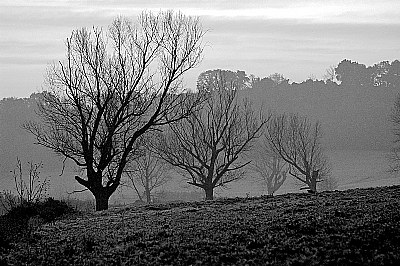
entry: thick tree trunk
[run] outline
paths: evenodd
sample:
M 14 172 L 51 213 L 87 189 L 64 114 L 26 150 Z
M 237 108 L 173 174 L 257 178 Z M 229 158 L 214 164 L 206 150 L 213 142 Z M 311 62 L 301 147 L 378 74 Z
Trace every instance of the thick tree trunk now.
M 310 177 L 309 191 L 307 192 L 312 193 L 316 193 L 317 191 L 317 183 L 319 172 L 320 171 L 313 171 L 312 174 L 311 179 Z
M 108 193 L 102 192 L 104 193 L 97 193 L 93 196 L 95 196 L 95 205 L 96 203 L 95 210 L 98 211 L 107 210 L 109 206 L 109 199 L 110 195 Z
M 114 193 L 117 188 L 119 184 L 120 183 L 115 183 L 111 186 L 105 187 L 102 186 L 101 181 L 101 173 L 92 173 L 92 177 L 87 180 L 85 180 L 79 177 L 80 176 L 75 176 L 75 178 L 78 182 L 79 183 L 89 189 L 92 193 L 95 198 L 95 209 L 96 211 L 107 210 L 109 206 L 109 200 L 110 196 Z M 91 182 L 87 181 L 89 180 L 93 180 Z
M 316 184 L 317 183 L 313 180 L 312 179 L 309 185 L 309 189 L 308 192 L 314 194 L 317 192 Z
M 213 194 L 213 188 L 211 187 L 207 188 L 204 188 L 206 196 L 205 199 L 208 200 L 212 200 L 214 199 Z
M 147 189 L 145 192 L 146 196 L 146 199 L 147 203 L 151 203 L 151 194 L 150 190 Z

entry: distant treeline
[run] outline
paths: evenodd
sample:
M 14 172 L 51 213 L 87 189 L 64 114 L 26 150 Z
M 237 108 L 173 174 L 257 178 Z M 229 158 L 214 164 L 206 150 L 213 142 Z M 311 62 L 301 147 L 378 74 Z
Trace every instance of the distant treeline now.
M 228 82 L 234 82 L 243 91 L 242 95 L 248 97 L 257 104 L 264 104 L 264 109 L 279 112 L 296 112 L 322 122 L 326 146 L 330 149 L 375 149 L 386 150 L 390 148 L 392 135 L 389 117 L 400 86 L 400 62 L 396 60 L 392 62 L 385 61 L 369 66 L 348 60 L 343 60 L 335 67 L 328 68 L 324 79 L 319 80 L 311 77 L 304 81 L 299 83 L 292 82 L 281 74 L 276 73 L 262 78 L 256 77 L 243 71 L 217 70 L 211 70 L 201 73 L 198 79 L 197 86 L 203 86 L 207 76 L 211 76 L 220 71 Z M 17 155 L 23 161 L 43 162 L 44 166 L 43 172 L 54 171 L 61 172 L 62 166 L 62 158 L 58 158 L 49 149 L 34 145 L 35 139 L 20 126 L 25 122 L 38 119 L 35 113 L 37 107 L 36 102 L 41 97 L 41 93 L 34 93 L 28 98 L 7 98 L 0 100 L 0 170 L 2 185 L 7 179 L 11 185 L 12 179 L 8 172 L 15 167 Z
M 225 77 L 226 82 L 233 83 L 242 93 L 243 97 L 247 97 L 257 104 L 263 104 L 264 110 L 280 113 L 287 112 L 298 113 L 308 117 L 313 120 L 319 120 L 322 124 L 322 129 L 324 133 L 324 145 L 327 149 L 340 150 L 383 150 L 388 151 L 392 145 L 393 137 L 390 116 L 395 100 L 398 96 L 400 85 L 400 64 L 399 60 L 380 62 L 371 66 L 365 65 L 345 59 L 336 66 L 332 66 L 327 69 L 323 79 L 318 79 L 312 76 L 301 82 L 292 82 L 282 74 L 276 73 L 260 78 L 241 70 L 234 71 L 217 69 L 206 71 L 200 74 L 197 83 L 198 88 L 207 87 L 207 82 L 212 81 L 212 76 L 219 75 Z
M 241 70 L 234 71 L 228 70 L 223 70 L 219 69 L 206 71 L 200 74 L 197 83 L 197 87 L 207 86 L 207 84 L 217 73 L 226 78 L 226 82 L 234 82 L 239 89 L 266 89 L 273 88 L 277 86 L 285 86 L 290 85 L 294 86 L 301 85 L 309 85 L 314 82 L 321 83 L 330 86 L 355 87 L 389 87 L 396 88 L 400 87 L 400 60 L 395 60 L 391 62 L 387 61 L 382 61 L 371 66 L 367 66 L 344 58 L 336 67 L 332 66 L 327 69 L 323 79 L 316 79 L 312 75 L 304 81 L 299 83 L 292 82 L 282 74 L 276 73 L 260 78 Z

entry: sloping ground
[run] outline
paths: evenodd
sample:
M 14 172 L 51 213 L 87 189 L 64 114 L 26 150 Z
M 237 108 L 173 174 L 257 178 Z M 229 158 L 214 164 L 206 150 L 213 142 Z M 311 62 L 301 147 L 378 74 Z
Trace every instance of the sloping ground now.
M 246 265 L 400 265 L 400 186 L 380 188 L 351 190 L 338 192 L 325 192 L 317 195 L 299 194 L 288 194 L 271 198 L 267 197 L 244 199 L 239 198 L 208 202 L 184 203 L 121 208 L 62 220 L 49 225 L 42 225 L 29 240 L 12 244 L 10 249 L 2 249 L 1 261 L 10 265 Z

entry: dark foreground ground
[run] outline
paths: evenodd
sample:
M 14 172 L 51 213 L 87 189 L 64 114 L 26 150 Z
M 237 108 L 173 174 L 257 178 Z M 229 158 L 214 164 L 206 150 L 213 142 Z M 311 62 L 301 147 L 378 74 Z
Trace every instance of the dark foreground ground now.
M 41 226 L 29 237 L 23 238 L 0 250 L 0 264 L 8 265 L 400 265 L 400 186 L 379 188 L 349 190 L 340 192 L 325 192 L 317 195 L 299 194 L 282 195 L 271 198 L 265 197 L 244 199 L 240 198 L 207 202 L 185 203 L 120 208 L 92 214 L 79 215 Z

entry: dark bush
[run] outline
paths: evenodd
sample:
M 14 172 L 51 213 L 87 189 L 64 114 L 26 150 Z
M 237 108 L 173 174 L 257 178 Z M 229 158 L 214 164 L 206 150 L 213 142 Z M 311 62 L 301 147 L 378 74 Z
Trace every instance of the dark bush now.
M 46 222 L 52 222 L 57 218 L 62 216 L 66 214 L 74 212 L 74 209 L 69 206 L 63 201 L 56 200 L 51 197 L 42 202 L 29 203 L 25 203 L 11 209 L 5 216 L 14 220 L 26 220 L 32 217 L 37 216 L 41 218 Z
M 0 217 L 0 239 L 0 247 L 7 248 L 12 241 L 22 237 L 30 236 L 30 235 L 36 227 L 42 223 L 49 223 L 64 215 L 74 212 L 73 208 L 68 206 L 66 203 L 52 198 L 49 198 L 42 202 L 28 203 L 26 202 L 11 209 L 7 214 Z M 31 219 L 39 219 L 39 224 L 32 225 Z
M 1 216 L 0 219 L 0 250 L 2 249 L 6 249 L 10 248 L 10 243 L 17 239 L 22 237 L 24 235 L 22 229 L 27 227 L 25 222 L 14 219 L 8 216 Z
M 41 203 L 38 204 L 37 214 L 46 222 L 51 222 L 60 217 L 66 214 L 68 214 L 74 212 L 74 209 L 68 205 L 63 201 L 56 200 L 50 197 L 45 201 Z
M 40 203 L 24 203 L 19 205 L 18 205 L 15 207 L 11 208 L 5 216 L 5 217 L 9 218 L 13 220 L 26 220 L 30 217 L 36 216 L 38 213 L 37 214 L 37 209 L 38 209 L 36 205 Z
M 10 241 L 6 234 L 0 229 L 0 252 L 3 249 L 9 249 L 10 247 Z

